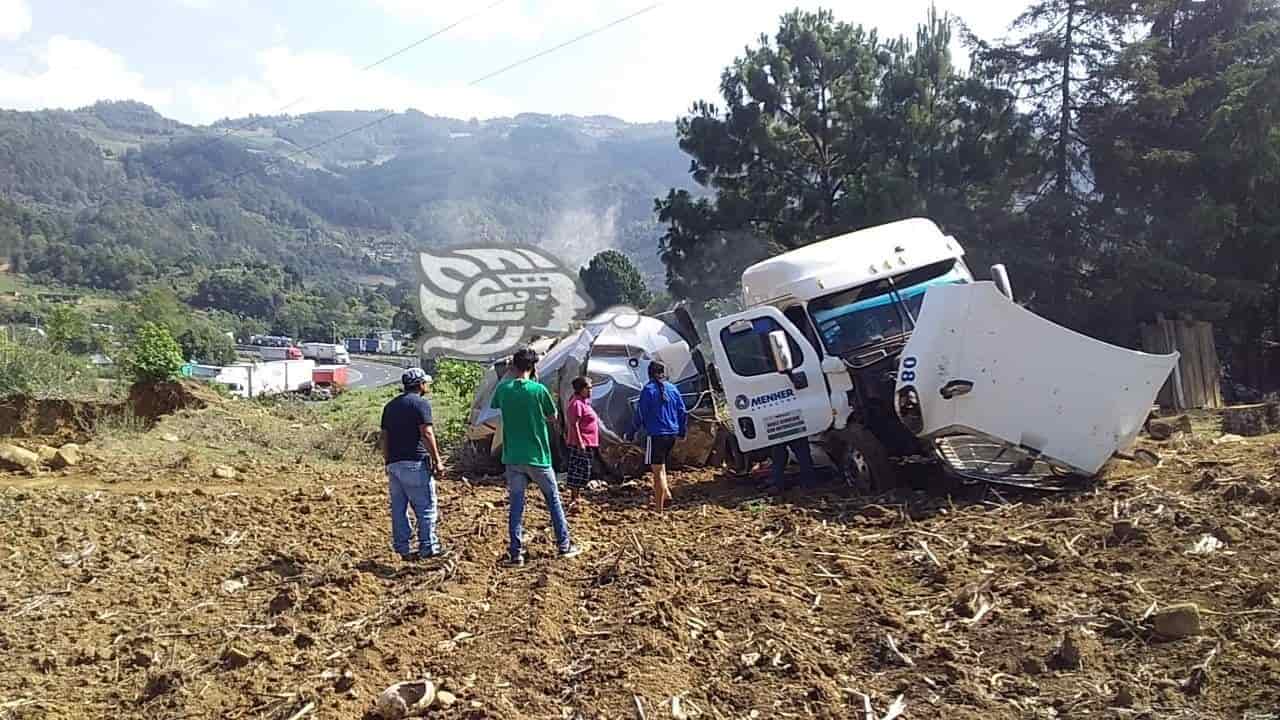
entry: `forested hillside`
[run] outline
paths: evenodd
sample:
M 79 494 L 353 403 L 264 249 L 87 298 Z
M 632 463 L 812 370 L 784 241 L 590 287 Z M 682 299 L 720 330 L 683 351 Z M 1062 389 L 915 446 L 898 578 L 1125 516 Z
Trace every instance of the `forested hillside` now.
M 394 279 L 406 276 L 405 260 L 413 247 L 486 239 L 537 243 L 575 258 L 613 247 L 624 249 L 652 274 L 659 269 L 652 197 L 683 178 L 686 165 L 668 125 L 633 126 L 614 119 L 527 115 L 482 123 L 431 117 L 412 111 L 353 133 L 385 112 L 326 112 L 293 117 L 260 117 L 226 121 L 207 128 L 190 127 L 162 117 L 138 102 L 99 103 L 77 111 L 0 112 L 0 216 L 0 256 L 11 256 L 15 270 L 69 284 L 128 291 L 173 272 L 265 261 L 312 280 L 332 275 Z M 340 140 L 302 151 L 346 132 Z

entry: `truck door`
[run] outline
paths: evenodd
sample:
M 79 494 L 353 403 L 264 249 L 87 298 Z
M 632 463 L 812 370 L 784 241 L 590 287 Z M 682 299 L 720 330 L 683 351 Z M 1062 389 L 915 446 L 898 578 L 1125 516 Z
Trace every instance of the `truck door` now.
M 716 363 L 740 448 L 749 451 L 824 432 L 832 423 L 833 415 L 818 353 L 799 330 L 775 307 L 763 307 L 708 322 L 708 328 Z M 780 355 L 785 362 L 779 367 Z

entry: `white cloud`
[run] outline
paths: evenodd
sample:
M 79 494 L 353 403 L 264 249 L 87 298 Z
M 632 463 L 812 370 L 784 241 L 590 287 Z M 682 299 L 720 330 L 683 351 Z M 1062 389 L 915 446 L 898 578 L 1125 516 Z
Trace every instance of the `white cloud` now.
M 172 96 L 168 92 L 147 87 L 141 74 L 128 69 L 123 58 L 116 53 L 86 41 L 55 34 L 33 58 L 44 69 L 25 73 L 0 69 L 0 106 L 28 110 L 48 108 L 75 108 L 101 100 L 137 100 L 155 105 L 165 105 Z
M 210 122 L 219 118 L 284 112 L 296 114 L 321 110 L 384 109 L 400 111 L 411 108 L 430 114 L 484 118 L 513 113 L 517 109 L 508 101 L 485 90 L 454 85 L 423 85 L 381 69 L 364 71 L 350 58 L 341 54 L 321 52 L 295 52 L 287 48 L 277 47 L 260 52 L 257 58 L 260 73 L 258 77 L 236 79 L 222 84 L 194 84 L 185 93 L 182 103 L 185 107 L 184 117 L 199 122 Z
M 25 0 L 0 0 L 0 40 L 9 41 L 16 40 L 29 31 L 32 25 L 32 18 L 30 10 Z

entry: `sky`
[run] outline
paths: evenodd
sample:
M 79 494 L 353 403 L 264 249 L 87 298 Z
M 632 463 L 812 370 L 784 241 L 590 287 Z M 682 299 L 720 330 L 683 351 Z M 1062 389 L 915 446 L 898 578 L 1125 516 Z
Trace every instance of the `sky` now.
M 654 4 L 653 0 L 159 0 L 0 0 L 0 107 L 12 109 L 77 108 L 101 99 L 143 101 L 167 116 L 195 125 L 245 115 L 358 109 L 417 110 L 433 115 L 482 119 L 525 112 L 586 115 L 608 114 L 633 122 L 674 121 L 698 99 L 717 100 L 720 71 L 762 34 L 776 31 L 779 16 L 791 9 L 831 9 L 839 20 L 877 28 L 882 36 L 910 35 L 926 15 L 930 0 L 670 0 L 596 35 L 487 79 L 486 75 Z M 958 15 L 983 38 L 1000 38 L 1028 0 L 937 0 L 937 9 Z M 459 20 L 463 22 L 409 51 L 366 71 L 364 67 Z

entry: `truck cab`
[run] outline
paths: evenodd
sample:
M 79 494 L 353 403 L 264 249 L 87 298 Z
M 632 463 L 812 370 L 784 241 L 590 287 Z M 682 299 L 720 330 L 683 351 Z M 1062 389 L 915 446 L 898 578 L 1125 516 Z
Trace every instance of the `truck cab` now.
M 757 263 L 742 273 L 743 298 L 748 310 L 707 323 L 718 377 L 730 409 L 737 452 L 748 454 L 805 437 L 817 443 L 826 461 L 840 469 L 850 483 L 876 490 L 894 480 L 889 458 L 927 454 L 917 435 L 899 419 L 895 393 L 899 372 L 899 358 L 913 330 L 928 287 L 973 282 L 961 245 L 927 219 L 910 219 L 831 238 Z
M 852 486 L 877 492 L 896 482 L 891 458 L 938 462 L 951 477 L 969 482 L 993 482 L 1046 489 L 1046 479 L 1094 477 L 1109 459 L 1133 443 L 1160 388 L 1177 363 L 1177 354 L 1151 355 L 1111 345 L 1059 326 L 1014 303 L 1003 266 L 992 267 L 993 282 L 975 282 L 964 260 L 962 246 L 927 219 L 910 219 L 835 237 L 772 258 L 747 268 L 742 278 L 746 311 L 707 323 L 719 382 L 728 404 L 734 432 L 726 454 L 740 470 L 769 447 L 802 439 L 816 447 L 815 460 L 835 467 Z

